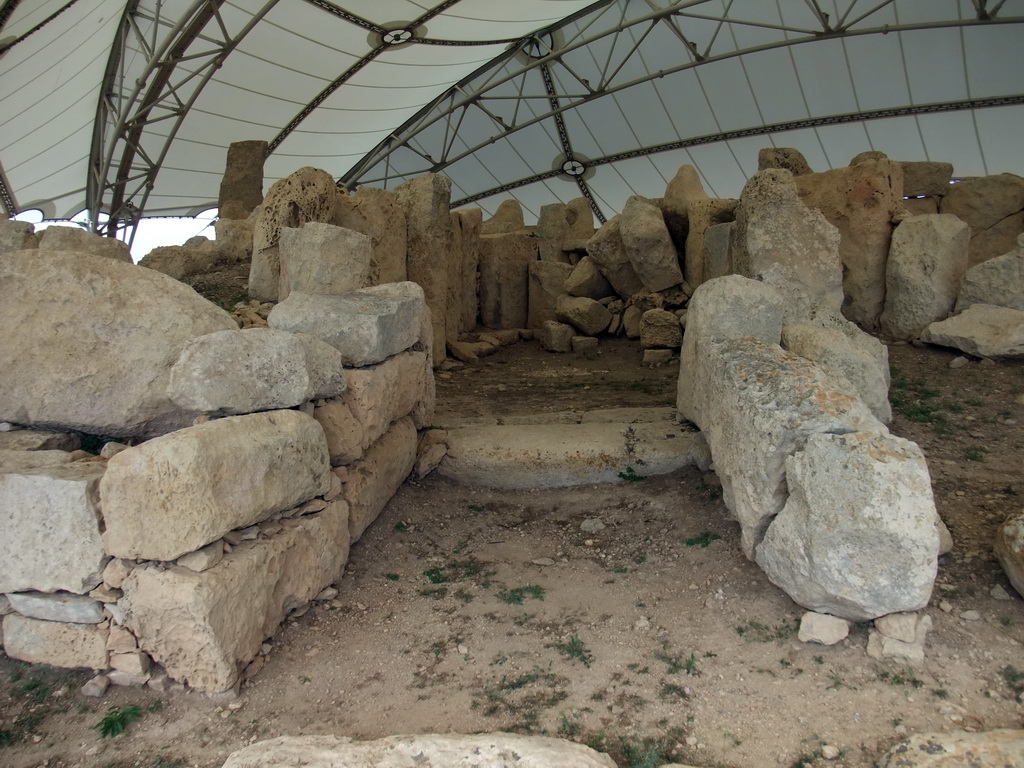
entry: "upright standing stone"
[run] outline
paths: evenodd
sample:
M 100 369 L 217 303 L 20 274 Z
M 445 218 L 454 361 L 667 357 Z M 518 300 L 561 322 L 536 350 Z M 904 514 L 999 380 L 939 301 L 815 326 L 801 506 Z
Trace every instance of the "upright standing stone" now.
M 407 279 L 423 287 L 426 304 L 431 313 L 433 334 L 434 365 L 440 364 L 445 359 L 448 287 L 448 251 L 451 246 L 451 220 L 450 215 L 451 179 L 435 174 L 427 174 L 407 181 L 397 188 L 398 199 L 406 213 L 407 241 Z
M 81 595 L 96 587 L 102 580 L 101 574 L 108 559 L 102 542 L 98 507 L 99 483 L 106 467 L 101 463 L 77 462 L 23 471 L 0 474 L 0 576 L 0 593 L 35 590 L 49 592 L 63 590 Z
M 791 322 L 805 318 L 813 312 L 838 311 L 843 301 L 843 275 L 839 252 L 840 242 L 839 233 L 819 211 L 810 209 L 800 201 L 792 174 L 784 170 L 775 169 L 757 172 L 745 185 L 736 213 L 735 240 L 733 250 L 733 266 L 737 273 L 769 284 L 785 296 L 786 318 Z
M 866 330 L 875 331 L 885 298 L 885 269 L 895 220 L 902 213 L 903 173 L 899 163 L 886 159 L 865 160 L 849 167 L 797 177 L 796 184 L 800 197 L 807 206 L 819 210 L 830 223 L 837 227 L 840 235 L 839 252 L 843 268 L 843 314 Z
M 787 170 L 795 176 L 802 176 L 812 174 L 812 170 L 803 154 L 795 148 L 767 147 L 758 150 L 758 171 L 770 169 L 782 169 Z
M 643 284 L 628 257 L 621 235 L 621 216 L 617 215 L 608 220 L 587 243 L 587 251 L 595 264 L 621 298 L 628 299 L 635 293 L 643 289 Z
M 702 282 L 733 274 L 732 253 L 732 244 L 734 237 L 735 221 L 726 223 L 711 225 L 705 230 L 703 239 L 705 251 Z M 695 290 L 698 284 L 690 283 Z
M 964 179 L 951 185 L 941 204 L 940 211 L 958 216 L 971 227 L 969 266 L 973 266 L 992 257 L 1006 252 L 1012 248 L 1018 235 L 1024 231 L 1024 178 L 1010 173 Z
M 218 202 L 219 216 L 223 218 L 238 219 L 246 218 L 263 200 L 264 163 L 268 150 L 268 142 L 260 140 L 251 140 L 231 143 L 228 148 L 226 166 L 220 187 Z
M 734 221 L 736 208 L 738 201 L 734 199 L 708 199 L 691 201 L 688 210 L 688 233 L 686 237 L 684 255 L 684 277 L 692 289 L 705 281 L 728 273 L 728 269 L 711 263 L 710 247 L 707 241 L 708 232 L 711 227 Z M 716 260 L 722 258 L 716 254 Z
M 689 228 L 690 207 L 695 203 L 709 199 L 703 187 L 698 171 L 691 165 L 686 164 L 681 166 L 667 186 L 659 204 L 664 216 L 664 221 L 675 245 L 679 252 L 683 252 Z
M 350 506 L 349 529 L 351 541 L 356 542 L 365 530 L 377 517 L 410 473 L 415 463 L 417 444 L 416 428 L 410 418 L 404 418 L 395 422 L 388 431 L 364 454 L 363 458 L 351 465 L 349 469 L 349 479 L 344 488 L 345 498 Z
M 482 221 L 481 235 L 489 235 L 515 233 L 521 233 L 525 229 L 524 218 L 521 205 L 516 199 L 506 199 L 500 204 L 493 217 Z
M 934 216 L 916 216 L 903 220 L 894 231 L 886 271 L 886 291 L 884 309 L 879 319 L 881 330 L 893 339 L 908 340 L 918 337 L 929 324 L 946 318 L 953 309 L 967 267 L 969 238 L 969 227 L 955 216 L 939 214 Z
M 627 200 L 620 218 L 620 234 L 627 256 L 646 289 L 650 291 L 661 291 L 679 284 L 683 281 L 678 254 L 670 236 L 660 209 L 649 200 L 635 195 Z
M 370 237 L 355 231 L 324 223 L 310 222 L 300 228 L 288 228 L 281 231 L 280 246 L 281 280 L 278 299 L 284 301 L 292 291 L 313 294 L 342 294 L 368 287 L 370 283 L 372 258 L 372 243 Z
M 406 253 L 407 231 L 404 211 L 400 205 L 396 191 L 364 186 L 355 194 L 339 193 L 335 199 L 335 208 L 330 223 L 368 236 L 371 241 L 371 261 L 369 285 L 406 281 L 407 277 Z
M 308 222 L 330 222 L 335 210 L 335 200 L 339 193 L 333 178 L 325 171 L 306 166 L 271 186 L 255 217 L 253 238 L 253 252 L 248 291 L 250 296 L 261 301 L 277 301 L 280 281 L 279 243 L 282 229 L 288 227 L 297 228 Z
M 534 329 L 542 328 L 545 322 L 555 320 L 555 307 L 558 297 L 565 294 L 565 281 L 573 271 L 571 264 L 548 260 L 550 261 L 533 261 L 529 263 L 529 307 L 527 327 Z
M 482 325 L 494 329 L 524 328 L 528 320 L 529 308 L 529 266 L 536 258 L 535 242 L 529 236 L 521 233 L 510 233 L 494 235 L 481 235 L 480 242 L 480 316 Z
M 480 242 L 480 230 L 482 222 L 482 211 L 478 208 L 463 209 L 452 212 L 453 251 L 461 256 L 461 260 L 458 269 L 458 279 L 456 295 L 458 299 L 458 322 L 454 328 L 454 332 L 472 332 L 476 327 L 480 316 L 478 277 L 481 247 Z M 453 329 L 448 329 L 449 337 Z
M 569 230 L 569 224 L 567 220 L 568 206 L 563 203 L 552 203 L 541 207 L 534 235 L 538 238 L 539 257 L 541 261 L 549 261 L 569 263 L 569 256 L 563 249 L 563 244 L 567 238 Z

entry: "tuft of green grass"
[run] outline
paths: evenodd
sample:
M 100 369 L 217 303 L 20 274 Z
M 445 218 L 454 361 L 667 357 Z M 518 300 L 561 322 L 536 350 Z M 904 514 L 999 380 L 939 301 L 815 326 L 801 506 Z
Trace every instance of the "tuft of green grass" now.
M 112 738 L 124 733 L 130 723 L 141 718 L 144 711 L 136 705 L 127 705 L 123 707 L 113 706 L 108 709 L 103 717 L 92 729 L 99 731 L 101 738 Z
M 500 591 L 496 593 L 497 598 L 503 602 L 512 605 L 522 605 L 526 597 L 531 597 L 538 600 L 544 600 L 544 588 L 537 585 L 528 585 L 526 586 Z
M 685 700 L 690 698 L 684 687 L 669 683 L 664 683 L 659 694 L 662 699 L 676 698 L 681 700 Z
M 626 482 L 638 482 L 646 479 L 646 476 L 640 475 L 636 472 L 632 466 L 627 466 L 623 472 L 618 473 L 619 478 Z
M 624 737 L 620 736 L 617 745 L 621 760 L 616 762 L 620 765 L 625 765 L 631 768 L 657 768 L 668 763 L 672 763 L 677 743 L 684 735 L 682 729 L 672 728 L 665 735 L 657 737 L 650 736 L 641 738 L 637 736 Z
M 686 545 L 691 547 L 695 546 L 699 546 L 706 549 L 713 541 L 720 540 L 722 536 L 711 532 L 705 531 L 695 537 L 686 540 Z
M 449 574 L 443 570 L 435 567 L 424 571 L 423 575 L 431 584 L 439 584 L 449 582 L 452 580 Z
M 754 620 L 749 620 L 735 628 L 738 635 L 742 637 L 764 643 L 787 639 L 796 633 L 797 623 L 789 619 L 782 619 L 774 628 Z
M 585 645 L 581 638 L 576 634 L 566 642 L 554 644 L 554 647 L 568 657 L 579 661 L 589 668 L 593 660 L 592 652 Z
M 981 462 L 985 460 L 985 456 L 988 452 L 987 448 L 980 446 L 967 446 L 964 450 L 963 454 L 965 459 L 969 461 Z
M 426 587 L 418 590 L 418 595 L 428 597 L 441 598 L 447 595 L 448 589 L 446 586 L 439 586 L 437 587 Z
M 1015 698 L 1018 703 L 1024 703 L 1024 671 L 1020 671 L 1010 664 L 1000 669 L 1000 673 L 1006 683 L 1015 694 Z
M 395 573 L 385 573 L 385 578 L 390 581 L 400 581 L 400 576 Z

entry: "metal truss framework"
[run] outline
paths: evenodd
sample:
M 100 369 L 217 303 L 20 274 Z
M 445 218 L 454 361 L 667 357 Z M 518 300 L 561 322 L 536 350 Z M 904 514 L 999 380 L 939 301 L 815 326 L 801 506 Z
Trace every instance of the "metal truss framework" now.
M 324 101 L 388 47 L 396 45 L 477 45 L 510 44 L 507 52 L 449 90 L 392 133 L 337 181 L 350 189 L 362 184 L 389 184 L 424 172 L 439 172 L 479 150 L 538 123 L 550 121 L 562 147 L 561 168 L 513 181 L 456 202 L 464 203 L 555 176 L 574 180 L 600 220 L 605 219 L 587 185 L 588 170 L 624 157 L 623 153 L 590 160 L 575 153 L 563 116 L 571 110 L 647 82 L 713 62 L 754 52 L 836 37 L 878 34 L 925 28 L 1024 22 L 1024 18 L 999 16 L 1005 0 L 972 0 L 975 17 L 924 24 L 872 25 L 872 17 L 900 0 L 843 0 L 846 9 L 834 20 L 818 0 L 804 0 L 815 22 L 804 28 L 758 23 L 730 16 L 733 0 L 713 3 L 708 0 L 601 0 L 553 26 L 517 40 L 456 41 L 426 38 L 421 30 L 427 21 L 461 2 L 448 0 L 401 28 L 379 27 L 326 0 L 303 0 L 328 14 L 369 30 L 380 42 L 342 73 L 290 119 L 269 144 L 271 153 Z M 132 0 L 126 5 L 109 59 L 95 122 L 87 185 L 87 204 L 91 229 L 113 235 L 138 223 L 176 133 L 193 105 L 224 60 L 280 0 L 265 0 L 247 15 L 231 14 L 236 27 L 232 29 L 222 8 L 228 0 L 194 0 L 185 13 L 165 18 L 160 0 Z M 631 79 L 623 77 L 624 68 L 639 53 L 646 36 L 663 24 L 680 43 L 680 65 Z M 628 44 L 610 46 L 597 75 L 577 71 L 571 62 L 573 53 L 629 30 Z M 761 27 L 781 33 L 778 42 L 749 48 L 715 46 L 733 25 Z M 469 141 L 458 131 L 467 114 L 482 111 L 495 128 L 489 135 Z M 724 133 L 634 150 L 636 156 L 731 137 Z M 686 31 L 689 21 L 715 25 L 716 33 L 700 42 Z M 859 113 L 818 120 L 850 121 L 871 116 Z M 395 171 L 391 156 L 403 150 L 403 168 Z M 125 63 L 142 55 L 146 61 L 142 71 Z M 750 128 L 754 131 L 786 130 L 794 124 Z M 970 102 L 942 105 L 942 109 L 971 108 Z M 0 195 L 9 198 L 0 172 Z M 410 167 L 409 155 L 420 158 L 416 167 Z M 511 113 L 502 105 L 515 100 Z
M 844 12 L 834 20 L 818 0 L 806 0 L 816 25 L 803 28 L 758 23 L 730 16 L 731 2 L 724 3 L 725 13 L 701 13 L 708 0 L 681 0 L 674 2 L 646 0 L 642 3 L 612 2 L 598 3 L 560 27 L 562 44 L 551 44 L 557 37 L 541 33 L 519 43 L 519 52 L 532 48 L 533 53 L 506 61 L 524 61 L 519 67 L 489 65 L 470 76 L 392 133 L 337 182 L 350 190 L 360 185 L 388 185 L 422 173 L 439 172 L 482 149 L 534 125 L 550 121 L 562 146 L 565 166 L 518 179 L 452 202 L 453 208 L 554 177 L 575 180 L 601 220 L 605 220 L 585 182 L 587 170 L 619 160 L 745 136 L 885 117 L 1023 103 L 1024 95 L 1001 100 L 969 100 L 930 105 L 909 105 L 892 109 L 827 116 L 696 137 L 576 162 L 564 118 L 567 112 L 635 86 L 718 61 L 775 48 L 785 48 L 829 38 L 853 37 L 943 27 L 1024 23 L 1024 17 L 999 17 L 1004 1 L 972 0 L 975 17 L 922 24 L 872 24 L 872 17 L 899 0 L 847 0 Z M 657 25 L 667 25 L 681 46 L 680 65 L 628 80 L 619 77 L 629 61 L 638 55 L 643 43 Z M 631 45 L 611 45 L 596 80 L 592 72 L 582 73 L 566 60 L 572 54 L 628 30 L 632 32 Z M 746 48 L 715 48 L 716 43 L 733 25 L 782 31 L 786 37 L 772 44 Z M 470 142 L 460 138 L 459 127 L 472 110 L 483 111 L 494 125 L 494 132 Z M 687 21 L 713 22 L 717 29 L 702 45 L 687 34 Z M 517 102 L 511 120 L 493 105 L 511 99 Z M 562 75 L 558 82 L 573 83 L 573 90 L 555 91 L 555 71 Z M 617 14 L 616 20 L 591 33 L 606 14 Z M 393 154 L 403 151 L 401 169 L 391 162 Z M 627 17 L 629 10 L 646 6 L 646 12 Z M 415 156 L 421 162 L 411 168 L 408 157 Z

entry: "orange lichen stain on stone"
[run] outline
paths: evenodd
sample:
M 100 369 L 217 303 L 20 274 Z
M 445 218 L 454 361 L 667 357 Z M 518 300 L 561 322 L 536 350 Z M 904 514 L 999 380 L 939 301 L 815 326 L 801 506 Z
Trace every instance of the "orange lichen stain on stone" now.
M 816 388 L 814 392 L 815 401 L 819 408 L 825 413 L 829 415 L 835 416 L 850 410 L 854 403 L 854 398 L 848 395 L 831 390 Z

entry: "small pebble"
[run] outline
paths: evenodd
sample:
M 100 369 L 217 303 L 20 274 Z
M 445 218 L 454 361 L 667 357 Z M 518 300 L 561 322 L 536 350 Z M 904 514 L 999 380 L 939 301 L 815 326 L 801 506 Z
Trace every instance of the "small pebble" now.
M 830 744 L 821 746 L 821 756 L 828 760 L 833 760 L 839 757 L 841 751 L 836 747 Z
M 949 601 L 945 600 L 940 600 L 939 605 L 940 610 L 944 612 L 949 613 L 953 610 L 953 606 Z
M 969 364 L 968 358 L 962 356 L 958 356 L 950 361 L 948 365 L 949 369 L 957 369 L 965 366 Z
M 990 591 L 990 596 L 997 600 L 1004 601 L 1011 600 L 1011 597 L 1001 585 L 995 585 Z
M 982 617 L 978 611 L 972 610 L 966 610 L 959 615 L 960 618 L 965 621 L 980 621 Z
M 533 565 L 544 566 L 551 566 L 555 564 L 555 561 L 551 558 L 538 558 L 531 561 Z

